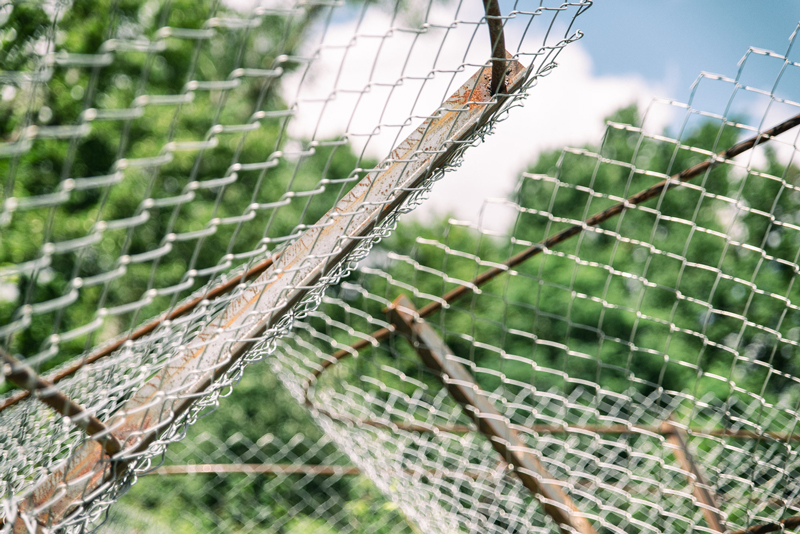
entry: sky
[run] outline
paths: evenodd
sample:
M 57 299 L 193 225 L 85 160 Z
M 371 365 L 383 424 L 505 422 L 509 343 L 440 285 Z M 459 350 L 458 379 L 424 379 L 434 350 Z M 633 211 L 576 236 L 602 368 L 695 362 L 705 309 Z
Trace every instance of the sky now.
M 783 62 L 762 54 L 752 54 L 739 74 L 739 63 L 750 47 L 784 53 L 800 20 L 800 0 L 599 0 L 576 20 L 573 28 L 582 30 L 583 38 L 567 46 L 557 58 L 558 66 L 532 88 L 523 108 L 515 109 L 484 143 L 468 151 L 461 166 L 437 184 L 426 204 L 411 215 L 423 221 L 446 214 L 500 231 L 508 225 L 513 214 L 501 203 L 486 200 L 507 198 L 522 171 L 544 150 L 599 143 L 605 129 L 604 118 L 618 108 L 636 102 L 647 113 L 644 128 L 658 134 L 666 127 L 679 128 L 685 114 L 682 109 L 652 99 L 674 99 L 713 113 L 723 113 L 726 106 L 754 120 L 777 121 L 796 109 L 770 107 L 772 113 L 764 119 L 768 98 L 755 92 L 732 92 L 733 84 L 707 76 L 693 88 L 701 72 L 741 79 L 747 85 L 800 101 L 800 75 L 784 79 L 776 89 L 773 85 Z M 487 59 L 488 37 L 484 27 L 473 24 L 482 18 L 482 3 L 477 0 L 444 0 L 433 4 L 427 13 L 428 30 L 424 35 L 400 30 L 426 14 L 411 9 L 407 20 L 393 19 L 390 11 L 372 7 L 364 13 L 356 8 L 343 8 L 307 44 L 307 51 L 318 51 L 318 60 L 305 78 L 296 72 L 284 81 L 286 100 L 298 99 L 300 111 L 289 131 L 298 138 L 328 138 L 340 134 L 344 124 L 352 145 L 370 158 L 381 159 Z M 552 13 L 548 12 L 526 28 L 524 16 L 506 24 L 506 41 L 508 50 L 535 51 L 543 40 Z M 570 18 L 561 13 L 556 19 L 547 44 L 554 44 L 563 35 Z M 463 73 L 453 75 L 447 69 L 466 62 Z M 514 2 L 501 0 L 501 12 L 511 12 Z M 789 57 L 800 64 L 800 41 Z M 519 59 L 526 64 L 535 58 L 524 54 Z M 516 9 L 526 11 L 526 2 L 519 1 Z M 402 124 L 411 115 L 413 124 Z
M 675 92 L 674 96 L 681 96 L 701 71 L 733 74 L 737 63 L 749 46 L 785 52 L 789 38 L 800 20 L 800 0 L 599 0 L 580 20 L 579 26 L 586 33 L 583 42 L 592 59 L 594 71 L 596 76 L 638 74 L 649 80 L 658 81 Z

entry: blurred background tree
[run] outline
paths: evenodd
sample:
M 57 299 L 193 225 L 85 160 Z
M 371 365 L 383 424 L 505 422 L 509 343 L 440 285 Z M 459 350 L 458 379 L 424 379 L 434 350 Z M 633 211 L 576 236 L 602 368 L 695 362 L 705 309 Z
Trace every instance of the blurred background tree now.
M 31 95 L 31 85 L 5 86 L 0 103 L 0 142 L 14 142 L 25 127 L 78 126 L 87 107 L 99 113 L 88 134 L 67 142 L 58 138 L 38 140 L 19 157 L 0 159 L 4 197 L 28 198 L 54 192 L 68 179 L 103 178 L 113 187 L 72 191 L 66 204 L 14 213 L 13 220 L 1 222 L 0 267 L 35 260 L 43 244 L 82 238 L 101 221 L 121 221 L 81 255 L 62 254 L 35 276 L 20 275 L 0 288 L 0 326 L 15 320 L 22 300 L 40 302 L 66 295 L 72 278 L 95 279 L 120 268 L 125 275 L 82 289 L 72 307 L 34 316 L 31 326 L 6 342 L 13 351 L 29 356 L 52 353 L 38 368 L 45 372 L 169 307 L 254 251 L 266 255 L 281 239 L 318 220 L 343 189 L 319 181 L 351 178 L 371 166 L 339 143 L 317 145 L 293 161 L 281 158 L 269 169 L 242 170 L 234 164 L 264 163 L 287 143 L 283 121 L 265 117 L 255 131 L 209 135 L 214 124 L 247 125 L 259 110 L 286 110 L 278 82 L 272 77 L 242 78 L 230 94 L 213 87 L 240 66 L 252 69 L 298 68 L 277 56 L 292 53 L 302 43 L 318 12 L 310 8 L 301 19 L 268 15 L 245 36 L 219 28 L 222 40 L 143 39 L 166 27 L 203 31 L 214 14 L 187 0 L 152 2 L 77 0 L 61 14 L 36 3 L 20 3 L 2 11 L 0 68 L 6 73 L 28 71 L 50 76 L 46 90 Z M 489 371 L 478 378 L 487 391 L 501 387 L 500 375 L 541 389 L 571 390 L 582 379 L 615 392 L 673 390 L 726 399 L 736 387 L 760 392 L 768 399 L 799 393 L 789 377 L 800 374 L 793 346 L 776 337 L 800 341 L 800 318 L 777 295 L 797 303 L 794 271 L 800 235 L 763 214 L 794 222 L 798 198 L 776 181 L 719 167 L 701 179 L 698 187 L 676 188 L 645 206 L 614 219 L 523 264 L 515 277 L 501 277 L 433 320 L 453 351 Z M 411 261 L 387 261 L 389 277 L 415 285 L 420 294 L 439 295 L 486 267 L 475 260 L 496 262 L 656 182 L 654 177 L 574 152 L 544 152 L 532 165 L 512 199 L 520 208 L 510 239 L 491 238 L 442 218 L 427 224 L 404 222 L 375 252 L 407 256 L 430 271 L 419 270 Z M 318 479 L 305 486 L 307 501 L 291 493 L 294 487 L 272 488 L 267 475 L 230 494 L 242 479 L 218 477 L 214 493 L 207 490 L 211 474 L 196 477 L 155 477 L 142 480 L 122 503 L 130 513 L 108 524 L 110 530 L 134 531 L 130 516 L 141 514 L 151 518 L 141 530 L 165 523 L 178 533 L 217 528 L 203 510 L 214 510 L 230 529 L 253 529 L 252 519 L 240 511 L 262 508 L 273 515 L 294 514 L 284 531 L 300 533 L 320 529 L 318 509 L 329 492 L 343 496 L 331 515 L 357 518 L 334 526 L 344 532 L 404 532 L 399 513 L 363 478 L 340 478 L 331 486 Z M 208 435 L 231 441 L 230 452 L 245 458 L 248 446 L 270 433 L 285 443 L 301 433 L 314 442 L 323 436 L 303 407 L 282 390 L 279 381 L 264 364 L 253 366 L 220 408 L 191 427 L 186 444 Z M 586 149 L 654 173 L 676 173 L 704 159 L 702 154 L 612 128 L 601 146 Z M 150 288 L 179 287 L 176 291 L 156 296 L 143 308 L 105 318 L 103 329 L 54 344 L 50 335 L 91 323 L 99 309 L 146 299 Z M 730 147 L 740 132 L 711 120 L 683 134 L 683 144 L 714 151 Z M 48 42 L 73 54 L 96 54 L 103 43 L 118 43 L 110 64 L 99 53 L 86 64 L 39 66 L 37 48 Z M 403 291 L 388 279 L 353 273 L 350 279 L 391 300 Z M 763 172 L 796 184 L 799 172 L 767 149 Z M 357 299 L 339 286 L 328 294 L 354 303 L 377 316 L 382 313 L 378 302 Z M 181 461 L 201 463 L 214 454 L 212 441 L 185 453 Z M 608 118 L 616 123 L 638 124 L 638 111 L 632 105 Z M 414 377 L 420 364 L 407 346 L 408 358 L 393 363 Z M 203 148 L 165 152 L 166 144 L 210 140 Z M 329 445 L 306 458 L 308 463 L 323 463 L 336 452 Z M 164 97 L 171 105 L 134 106 L 138 99 Z M 440 240 L 465 255 L 457 257 L 424 241 Z M 121 156 L 129 162 L 166 158 L 161 164 L 119 165 Z M 164 250 L 154 261 L 119 262 Z M 248 211 L 252 203 L 281 205 L 269 210 Z M 186 91 L 190 82 L 208 83 L 209 90 Z M 330 307 L 332 319 L 345 321 L 345 311 Z M 354 377 L 366 371 L 361 362 L 351 361 Z M 498 357 L 497 350 L 522 357 L 511 362 Z M 192 237 L 171 242 L 163 237 L 172 234 Z M 385 514 L 382 527 L 375 528 L 375 515 Z M 312 326 L 326 328 L 320 319 L 311 319 Z M 205 518 L 187 524 L 188 515 Z M 231 224 L 209 225 L 218 218 Z
M 481 370 L 479 382 L 489 392 L 501 386 L 500 375 L 545 391 L 553 388 L 567 393 L 587 381 L 614 392 L 686 391 L 699 398 L 709 393 L 724 401 L 738 388 L 758 392 L 774 403 L 785 394 L 797 399 L 799 390 L 789 377 L 798 372 L 793 343 L 800 333 L 800 316 L 785 303 L 798 299 L 793 266 L 800 244 L 798 232 L 771 219 L 794 224 L 798 198 L 780 182 L 797 183 L 799 167 L 782 162 L 767 145 L 764 167 L 747 172 L 725 164 L 694 180 L 560 244 L 515 268 L 515 276 L 501 276 L 427 321 L 439 328 L 454 353 L 474 362 Z M 511 200 L 519 206 L 510 239 L 483 233 L 445 218 L 430 224 L 402 224 L 391 238 L 377 246 L 379 258 L 391 252 L 395 259 L 379 266 L 389 275 L 352 275 L 371 294 L 390 300 L 407 291 L 401 284 L 414 286 L 418 308 L 495 264 L 661 180 L 660 176 L 646 173 L 675 174 L 707 158 L 695 149 L 719 152 L 741 140 L 743 132 L 719 121 L 706 121 L 680 134 L 681 144 L 641 138 L 638 132 L 610 127 L 601 147 L 545 152 L 529 167 Z M 376 328 L 335 305 L 324 311 L 359 332 L 370 332 Z M 380 317 L 382 303 L 338 288 L 335 295 Z M 635 105 L 615 112 L 607 121 L 635 126 L 641 122 Z M 408 346 L 408 359 L 390 362 L 412 377 L 420 364 Z M 370 367 L 347 359 L 355 379 Z M 337 332 L 340 343 L 352 343 L 358 338 Z M 414 386 L 397 379 L 391 386 L 403 390 Z M 516 356 L 513 360 L 500 356 L 500 352 Z M 324 320 L 312 326 L 325 329 Z
M 57 35 L 51 37 L 53 15 L 37 2 L 13 5 L 3 32 L 4 70 L 30 70 L 50 77 L 46 89 L 29 84 L 10 89 L 0 104 L 0 141 L 11 141 L 25 126 L 51 127 L 81 125 L 85 108 L 95 110 L 89 134 L 71 139 L 38 140 L 19 158 L 0 159 L 6 197 L 25 198 L 54 192 L 70 178 L 105 178 L 112 187 L 71 190 L 68 202 L 55 207 L 16 212 L 4 227 L 0 247 L 0 267 L 35 260 L 44 242 L 58 243 L 84 237 L 98 224 L 107 224 L 101 240 L 78 254 L 54 254 L 52 264 L 33 276 L 17 276 L 0 300 L 0 325 L 13 320 L 21 302 L 42 302 L 69 293 L 69 282 L 75 275 L 90 281 L 121 267 L 126 273 L 106 283 L 85 284 L 72 307 L 34 316 L 32 325 L 8 341 L 12 350 L 29 356 L 54 351 L 39 368 L 44 371 L 159 313 L 208 281 L 213 273 L 244 261 L 247 253 L 275 249 L 277 239 L 296 233 L 302 225 L 316 222 L 340 193 L 341 186 L 325 186 L 324 180 L 351 178 L 359 165 L 370 167 L 340 143 L 320 144 L 297 158 L 275 159 L 275 168 L 241 169 L 241 165 L 265 163 L 287 140 L 282 118 L 262 118 L 260 128 L 211 133 L 213 124 L 251 125 L 258 110 L 286 110 L 275 76 L 239 77 L 233 90 L 220 90 L 236 68 L 271 70 L 296 68 L 298 64 L 275 59 L 295 49 L 319 10 L 311 8 L 294 18 L 264 14 L 261 25 L 244 34 L 217 28 L 216 39 L 153 38 L 159 28 L 172 27 L 187 31 L 205 32 L 219 6 L 201 6 L 187 0 L 153 2 L 77 0 L 60 15 Z M 56 351 L 50 336 L 90 323 L 99 308 L 152 299 L 140 309 L 107 317 L 102 330 L 59 343 Z M 97 65 L 37 68 L 38 55 L 29 49 L 46 45 L 48 38 L 55 42 L 55 53 L 90 54 L 83 62 Z M 177 287 L 181 289 L 148 297 L 149 289 Z M 205 146 L 175 149 L 175 144 L 205 141 Z M 249 210 L 250 204 L 279 204 L 272 209 Z M 134 258 L 127 265 L 120 258 Z

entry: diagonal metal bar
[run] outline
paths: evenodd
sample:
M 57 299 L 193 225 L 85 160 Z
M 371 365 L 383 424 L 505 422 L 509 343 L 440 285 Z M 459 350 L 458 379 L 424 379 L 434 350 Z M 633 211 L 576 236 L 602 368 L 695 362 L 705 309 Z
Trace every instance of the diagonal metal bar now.
M 694 460 L 688 446 L 686 432 L 669 419 L 663 422 L 661 426 L 661 433 L 666 436 L 666 440 L 671 446 L 671 452 L 678 461 L 682 469 L 687 473 L 689 481 L 692 485 L 694 495 L 709 527 L 716 532 L 723 533 L 727 530 L 718 506 L 710 489 L 711 487 L 698 464 Z
M 620 435 L 633 434 L 668 435 L 673 432 L 673 427 L 614 424 L 605 425 L 589 424 L 535 424 L 524 427 L 520 427 L 531 433 L 548 434 L 581 434 Z M 437 432 L 444 432 L 456 434 L 465 434 L 475 431 L 472 427 L 465 425 L 440 425 L 421 422 L 386 421 L 367 419 L 354 419 L 326 412 L 328 416 L 334 419 L 345 421 L 360 425 L 422 433 Z M 762 440 L 767 439 L 784 442 L 800 441 L 800 434 L 769 431 L 758 432 L 748 430 L 714 429 L 708 429 L 700 427 L 686 427 L 693 435 L 705 438 L 714 437 L 748 440 Z M 320 410 L 308 397 L 305 403 L 311 407 Z
M 76 426 L 85 432 L 90 438 L 99 442 L 107 455 L 112 457 L 121 451 L 121 445 L 119 441 L 103 423 L 83 407 L 69 398 L 51 383 L 43 379 L 31 368 L 18 360 L 10 354 L 0 348 L 0 360 L 3 364 L 3 373 L 9 381 L 33 394 L 40 401 L 51 408 L 60 415 L 68 419 Z
M 493 267 L 481 273 L 468 283 L 458 286 L 419 310 L 420 317 L 426 317 L 441 310 L 445 304 L 450 304 L 471 293 L 477 288 L 535 256 L 578 234 L 586 228 L 596 226 L 630 208 L 660 195 L 666 191 L 695 178 L 719 165 L 800 125 L 800 113 L 769 129 L 739 143 L 705 160 L 631 196 L 627 199 L 591 216 L 580 224 L 576 224 L 556 233 L 509 258 L 499 267 Z M 326 369 L 353 354 L 389 337 L 392 332 L 387 328 L 382 328 L 373 332 L 367 337 L 321 361 L 305 385 L 307 396 L 310 387 Z
M 260 475 L 297 475 L 322 476 L 354 476 L 362 474 L 360 469 L 354 466 L 342 465 L 317 465 L 295 464 L 198 464 L 162 466 L 147 473 L 147 475 L 184 475 L 207 474 L 235 474 L 233 473 Z
M 54 384 L 73 375 L 83 367 L 112 354 L 120 348 L 125 342 L 138 340 L 153 332 L 166 321 L 179 318 L 193 311 L 201 302 L 213 300 L 232 291 L 241 284 L 257 277 L 271 266 L 278 255 L 259 262 L 245 272 L 230 278 L 211 288 L 200 295 L 183 303 L 172 310 L 141 326 L 129 334 L 118 338 L 112 342 L 95 350 L 88 355 L 68 365 L 47 377 Z M 0 403 L 0 411 L 14 405 L 28 397 L 30 392 L 24 389 L 3 399 Z
M 800 516 L 793 516 L 780 521 L 755 525 L 743 530 L 736 531 L 730 534 L 767 534 L 773 532 L 782 532 L 795 531 L 800 529 Z
M 171 475 L 224 474 L 275 475 L 341 476 L 360 476 L 362 472 L 358 467 L 349 465 L 293 464 L 271 464 L 237 463 L 233 464 L 189 464 L 161 466 L 145 474 L 165 476 Z M 468 470 L 426 469 L 426 473 L 432 476 L 459 477 L 464 476 L 474 479 L 485 477 L 488 473 L 475 470 Z M 413 476 L 420 471 L 407 469 L 407 474 Z
M 531 449 L 510 425 L 508 420 L 483 393 L 471 373 L 458 361 L 450 349 L 432 328 L 422 320 L 413 304 L 405 295 L 400 295 L 394 302 L 389 312 L 391 321 L 400 332 L 407 337 L 427 367 L 438 375 L 450 393 L 461 405 L 466 413 L 473 419 L 481 433 L 488 438 L 493 447 L 511 467 L 523 484 L 542 504 L 546 513 L 557 523 L 564 534 L 598 534 L 537 457 L 531 453 Z
M 84 442 L 68 460 L 19 499 L 18 513 L 43 525 L 58 525 L 71 513 L 91 500 L 101 487 L 111 483 L 142 455 L 161 433 L 181 416 L 258 343 L 269 329 L 287 323 L 296 304 L 300 303 L 319 282 L 334 271 L 378 225 L 393 213 L 430 177 L 460 153 L 466 142 L 503 107 L 509 97 L 492 95 L 489 85 L 491 66 L 480 69 L 390 154 L 388 158 L 356 184 L 325 216 L 285 249 L 261 275 L 241 290 L 221 314 L 175 354 L 169 362 L 134 394 L 106 424 L 124 442 L 117 468 L 111 474 L 98 469 L 104 452 L 97 442 Z M 526 70 L 519 62 L 510 61 L 509 92 L 518 91 L 525 81 Z M 16 521 L 13 530 L 24 533 L 24 521 Z

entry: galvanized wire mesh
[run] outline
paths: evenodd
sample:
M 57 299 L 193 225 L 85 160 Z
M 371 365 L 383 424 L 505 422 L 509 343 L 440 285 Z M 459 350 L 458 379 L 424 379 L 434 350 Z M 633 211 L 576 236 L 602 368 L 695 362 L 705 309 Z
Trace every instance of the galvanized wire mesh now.
M 7 363 L 7 375 L 42 376 L 86 412 L 71 414 L 76 422 L 90 415 L 106 427 L 92 438 L 36 400 L 9 389 L 0 416 L 2 518 L 6 530 L 87 530 L 157 456 L 241 377 L 245 364 L 264 357 L 295 320 L 317 305 L 326 287 L 338 281 L 377 241 L 390 233 L 398 213 L 414 208 L 431 184 L 546 72 L 562 48 L 581 36 L 571 23 L 591 2 L 516 7 L 503 15 L 509 60 L 508 97 L 488 94 L 491 49 L 482 6 L 397 3 L 384 5 L 325 2 L 250 6 L 168 0 L 164 2 L 17 3 L 0 6 L 5 55 L 0 76 L 0 172 L 3 177 L 0 253 L 0 341 L 6 363 L 18 359 L 25 367 Z M 65 402 L 45 383 L 37 396 L 53 405 Z M 122 451 L 106 447 L 112 434 Z M 341 19 L 356 21 L 342 31 Z M 414 143 L 398 143 L 412 133 Z
M 797 452 L 800 391 L 797 353 L 800 316 L 798 289 L 800 136 L 796 127 L 774 137 L 764 137 L 768 129 L 800 113 L 800 59 L 795 32 L 786 51 L 748 50 L 734 78 L 703 73 L 694 85 L 688 104 L 656 100 L 641 118 L 630 108 L 611 120 L 601 146 L 542 155 L 535 167 L 520 177 L 513 199 L 488 200 L 478 222 L 451 220 L 439 225 L 407 224 L 379 246 L 344 283 L 327 293 L 321 306 L 281 341 L 269 361 L 299 401 L 309 406 L 324 430 L 424 532 L 673 532 L 766 532 L 795 528 L 800 514 L 800 465 Z M 757 147 L 733 158 L 721 154 L 739 141 L 756 137 Z M 654 197 L 640 204 L 634 195 L 663 181 Z M 494 219 L 511 214 L 514 224 L 498 233 Z M 694 174 L 683 172 L 708 159 L 713 162 Z M 571 238 L 544 241 L 562 231 Z
M 408 534 L 419 532 L 352 462 L 316 427 L 305 409 L 297 405 L 263 363 L 249 368 L 242 380 L 213 414 L 187 429 L 186 438 L 168 448 L 162 457 L 154 459 L 153 468 L 144 474 L 124 497 L 110 509 L 99 530 L 100 534 L 173 532 L 178 533 L 247 531 L 252 532 L 305 534 L 318 532 L 364 534 Z
M 201 433 L 168 449 L 164 465 L 142 478 L 126 498 L 114 507 L 99 532 L 107 534 L 135 532 L 199 532 L 218 533 L 234 531 L 301 533 L 311 532 L 395 534 L 412 532 L 395 505 L 383 497 L 374 487 L 326 437 L 316 441 L 299 433 L 286 443 L 270 433 L 253 442 L 239 433 L 224 439 L 207 433 Z

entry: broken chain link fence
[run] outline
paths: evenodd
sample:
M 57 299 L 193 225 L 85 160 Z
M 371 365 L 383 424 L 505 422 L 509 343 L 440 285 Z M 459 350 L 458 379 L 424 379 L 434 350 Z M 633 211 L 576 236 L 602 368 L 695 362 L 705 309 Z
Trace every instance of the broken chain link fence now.
M 704 74 L 694 84 L 689 102 L 655 101 L 641 118 L 632 108 L 612 119 L 600 146 L 542 155 L 534 168 L 520 177 L 513 198 L 486 202 L 480 222 L 449 221 L 438 225 L 409 224 L 381 243 L 348 279 L 326 293 L 323 303 L 278 344 L 269 361 L 298 400 L 308 406 L 323 429 L 423 532 L 665 532 L 766 532 L 790 530 L 800 525 L 798 434 L 800 311 L 798 290 L 800 143 L 800 59 L 795 31 L 785 52 L 749 49 L 734 78 Z M 506 231 L 496 231 L 497 218 L 513 221 Z
M 324 292 L 393 229 L 397 215 L 414 207 L 443 172 L 458 162 L 461 152 L 479 141 L 540 77 L 551 70 L 561 49 L 581 36 L 572 23 L 591 2 L 519 6 L 497 18 L 496 12 L 465 4 L 438 4 L 309 2 L 291 6 L 196 3 L 179 0 L 76 2 L 19 2 L 0 5 L 3 51 L 0 96 L 0 171 L 3 177 L 0 217 L 0 344 L 7 381 L 0 415 L 2 520 L 5 531 L 86 530 L 101 520 L 107 508 L 175 441 L 241 379 L 243 368 L 273 350 L 278 337 L 319 304 Z M 497 21 L 502 20 L 506 57 L 491 57 L 499 42 Z

